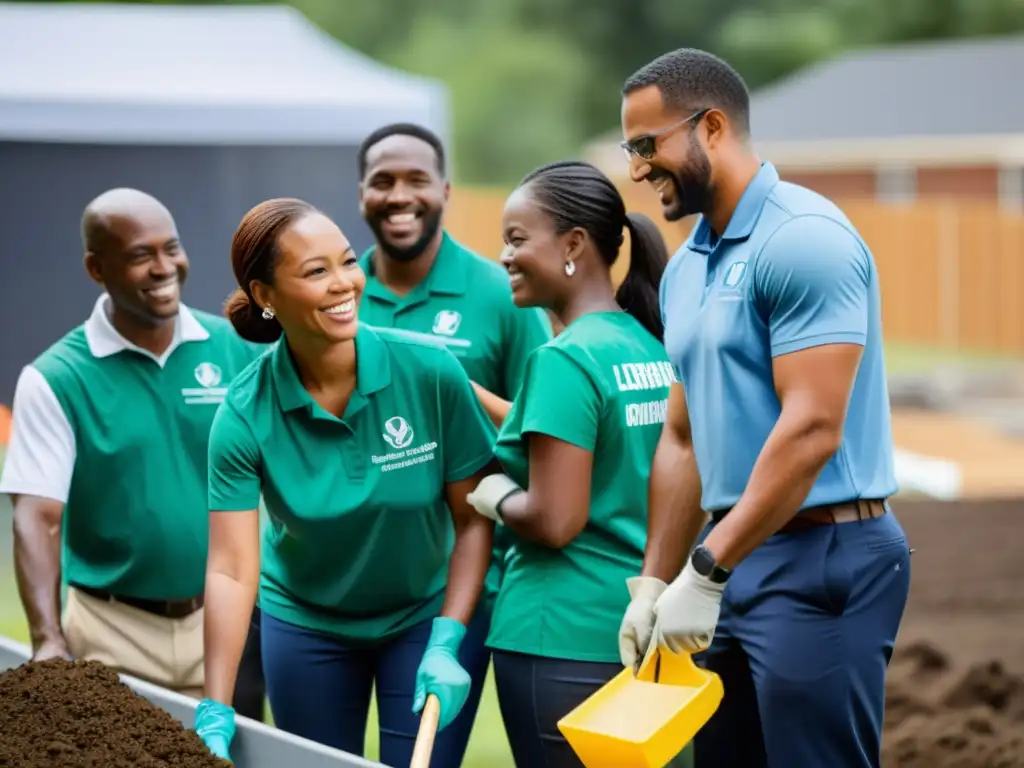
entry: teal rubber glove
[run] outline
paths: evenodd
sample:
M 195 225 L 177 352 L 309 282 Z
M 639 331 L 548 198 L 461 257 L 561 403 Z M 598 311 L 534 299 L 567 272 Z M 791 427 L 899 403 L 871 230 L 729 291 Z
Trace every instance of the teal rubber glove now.
M 197 707 L 195 717 L 195 730 L 210 751 L 216 756 L 231 761 L 229 747 L 235 734 L 235 711 L 232 707 L 205 697 Z
M 453 721 L 465 704 L 471 687 L 471 678 L 457 660 L 457 652 L 466 632 L 466 627 L 456 620 L 444 616 L 433 619 L 431 634 L 416 675 L 412 712 L 417 715 L 422 711 L 428 694 L 434 694 L 439 700 L 439 714 L 438 731 L 442 730 Z

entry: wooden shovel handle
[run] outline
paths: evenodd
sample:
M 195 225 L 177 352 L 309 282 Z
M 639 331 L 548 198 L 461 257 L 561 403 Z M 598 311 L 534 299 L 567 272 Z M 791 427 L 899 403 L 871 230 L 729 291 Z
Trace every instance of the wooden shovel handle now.
M 439 722 L 440 708 L 440 701 L 435 695 L 431 694 L 427 697 L 421 717 L 419 729 L 410 764 L 410 768 L 429 768 L 435 737 Z

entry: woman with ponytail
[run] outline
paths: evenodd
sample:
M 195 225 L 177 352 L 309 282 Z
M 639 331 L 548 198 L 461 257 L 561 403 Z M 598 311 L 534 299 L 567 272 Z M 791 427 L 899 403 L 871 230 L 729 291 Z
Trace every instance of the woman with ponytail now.
M 548 308 L 565 329 L 529 357 L 522 385 L 504 421 L 494 450 L 504 473 L 487 475 L 468 498 L 477 511 L 509 530 L 513 541 L 488 636 L 503 719 L 517 766 L 580 768 L 582 764 L 556 728 L 560 719 L 623 669 L 618 641 L 620 623 L 631 597 L 625 585 L 640 573 L 646 539 L 647 482 L 674 375 L 663 347 L 658 289 L 669 256 L 658 229 L 648 218 L 627 212 L 618 189 L 598 170 L 587 163 L 563 162 L 543 167 L 529 174 L 507 200 L 503 217 L 504 261 L 517 306 Z M 625 280 L 616 291 L 610 274 L 628 230 L 631 262 Z

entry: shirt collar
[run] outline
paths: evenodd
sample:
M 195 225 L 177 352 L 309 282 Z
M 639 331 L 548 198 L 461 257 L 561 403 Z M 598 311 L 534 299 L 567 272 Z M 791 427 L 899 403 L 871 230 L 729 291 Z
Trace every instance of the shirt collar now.
M 763 162 L 759 171 L 746 188 L 729 222 L 722 240 L 744 240 L 750 235 L 760 216 L 767 198 L 780 179 L 777 171 L 771 162 Z M 707 219 L 702 215 L 697 222 L 688 242 L 688 248 L 708 254 L 713 250 L 716 240 Z
M 123 351 L 130 350 L 154 357 L 150 352 L 139 347 L 125 338 L 114 328 L 107 312 L 110 300 L 109 294 L 103 293 L 97 300 L 91 314 L 84 324 L 85 335 L 91 354 L 97 358 L 108 357 Z M 209 339 L 209 332 L 202 326 L 185 304 L 180 304 L 178 316 L 175 320 L 175 328 L 173 340 L 160 359 L 166 359 L 175 348 L 184 342 L 203 341 Z
M 368 397 L 388 386 L 391 381 L 390 363 L 386 346 L 379 336 L 366 325 L 360 322 L 355 340 L 357 373 L 356 389 L 345 412 L 345 417 L 350 417 L 365 405 Z M 312 415 L 326 415 L 313 400 L 301 382 L 286 341 L 282 338 L 273 350 L 271 364 L 280 406 L 285 412 L 304 408 L 310 409 Z
M 464 266 L 465 249 L 444 230 L 442 240 L 435 260 L 428 274 L 421 285 L 417 287 L 417 294 L 421 288 L 432 294 L 449 295 L 463 295 L 467 289 L 467 271 Z M 366 294 L 395 303 L 399 299 L 376 278 L 373 258 L 375 247 L 371 247 L 360 257 L 360 263 L 367 277 Z

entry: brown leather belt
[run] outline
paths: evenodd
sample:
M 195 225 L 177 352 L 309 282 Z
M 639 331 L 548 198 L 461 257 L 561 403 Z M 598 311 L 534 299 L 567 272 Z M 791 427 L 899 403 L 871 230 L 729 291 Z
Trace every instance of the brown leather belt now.
M 171 619 L 179 619 L 189 616 L 203 606 L 203 597 L 199 596 L 194 598 L 164 601 L 114 595 L 108 592 L 76 583 L 70 581 L 69 586 L 95 599 L 106 602 L 118 602 L 148 613 Z
M 886 514 L 888 508 L 884 499 L 874 499 L 870 500 L 859 500 L 804 509 L 779 529 L 779 534 L 798 531 L 813 527 L 860 521 L 880 517 Z M 719 513 L 713 513 L 712 518 L 715 522 L 719 522 L 729 510 L 725 510 Z

